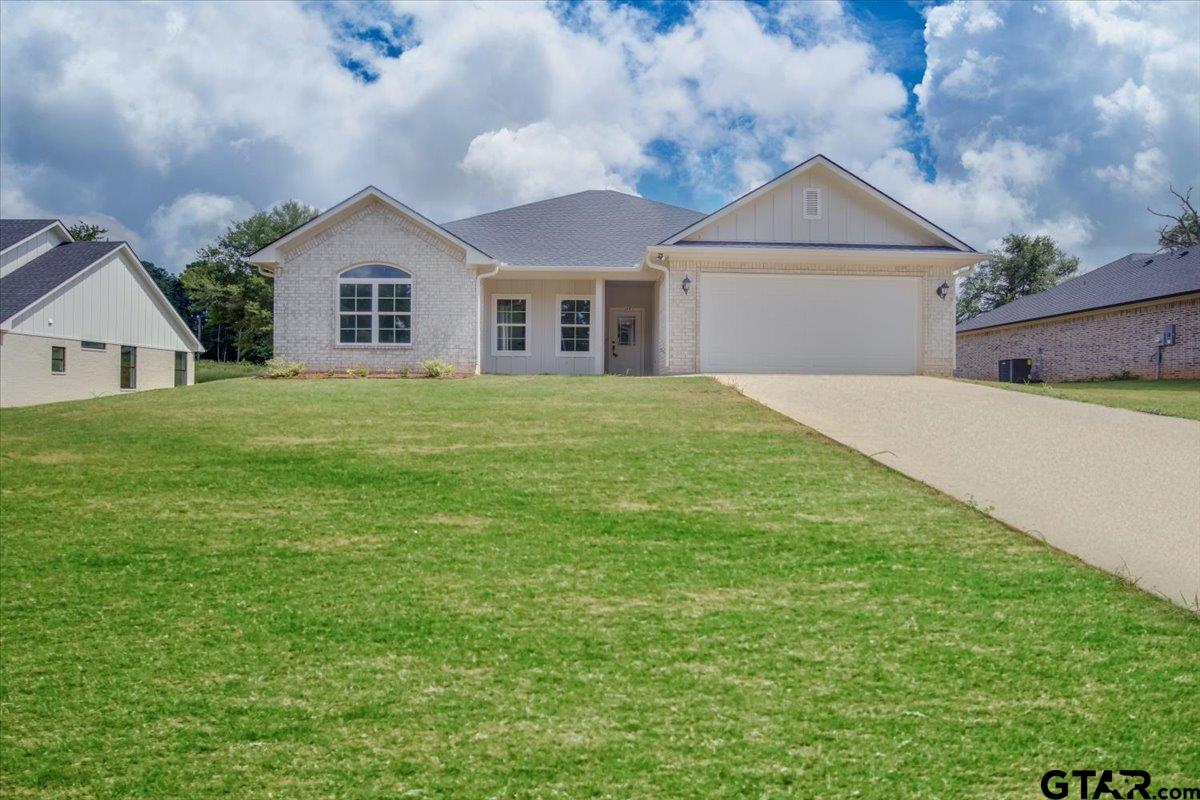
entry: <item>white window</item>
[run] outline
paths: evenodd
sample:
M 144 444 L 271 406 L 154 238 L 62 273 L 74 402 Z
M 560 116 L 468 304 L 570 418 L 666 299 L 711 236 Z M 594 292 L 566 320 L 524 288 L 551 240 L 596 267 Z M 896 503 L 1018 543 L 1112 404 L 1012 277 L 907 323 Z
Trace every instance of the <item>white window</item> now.
M 379 264 L 371 264 L 348 269 L 338 276 L 338 314 L 339 324 L 338 343 L 344 345 L 412 345 L 412 278 L 410 273 L 397 268 Z
M 804 188 L 803 199 L 804 219 L 820 219 L 822 210 L 821 205 L 821 190 L 818 188 Z
M 590 353 L 591 349 L 592 300 L 591 296 L 565 296 L 559 295 L 556 300 L 558 334 L 557 339 L 558 343 L 557 350 L 558 355 L 572 356 Z
M 530 295 L 494 295 L 495 353 L 506 355 L 526 355 L 529 351 L 528 327 L 529 321 Z

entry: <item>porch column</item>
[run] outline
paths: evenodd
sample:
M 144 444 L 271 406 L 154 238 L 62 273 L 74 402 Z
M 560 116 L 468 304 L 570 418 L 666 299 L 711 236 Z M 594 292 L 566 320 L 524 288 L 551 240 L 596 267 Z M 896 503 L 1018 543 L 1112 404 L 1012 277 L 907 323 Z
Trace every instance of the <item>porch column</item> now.
M 607 345 L 606 331 L 605 290 L 605 280 L 598 277 L 595 281 L 595 296 L 593 304 L 592 335 L 591 339 L 594 350 L 595 366 L 595 373 L 602 376 L 605 371 L 605 356 Z

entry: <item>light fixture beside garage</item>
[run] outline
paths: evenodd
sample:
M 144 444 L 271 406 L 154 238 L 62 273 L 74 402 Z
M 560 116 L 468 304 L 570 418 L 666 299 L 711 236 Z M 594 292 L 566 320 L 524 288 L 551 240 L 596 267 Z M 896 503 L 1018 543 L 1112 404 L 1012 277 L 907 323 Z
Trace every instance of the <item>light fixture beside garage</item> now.
M 947 298 L 949 287 L 948 283 L 944 281 L 937 289 L 936 292 L 939 298 L 943 300 Z
M 682 280 L 681 287 L 685 295 L 689 292 L 689 289 L 692 282 L 689 275 L 685 275 Z

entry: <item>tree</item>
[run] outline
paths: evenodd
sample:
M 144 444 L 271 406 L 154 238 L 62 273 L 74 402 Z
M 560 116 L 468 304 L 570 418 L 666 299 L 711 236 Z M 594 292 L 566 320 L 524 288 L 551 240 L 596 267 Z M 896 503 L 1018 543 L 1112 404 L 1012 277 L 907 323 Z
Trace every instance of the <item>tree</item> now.
M 106 240 L 108 231 L 106 228 L 80 220 L 74 224 L 67 227 L 67 231 L 75 241 L 80 242 Z
M 992 251 L 989 260 L 973 269 L 961 286 L 956 313 L 957 322 L 961 322 L 1004 305 L 1020 297 L 1044 291 L 1077 271 L 1079 259 L 1062 251 L 1050 236 L 1043 235 L 1035 236 L 1011 234 L 1004 237 L 1001 248 Z
M 216 242 L 197 251 L 197 260 L 186 266 L 180 279 L 192 310 L 204 316 L 203 337 L 219 360 L 228 359 L 228 349 L 232 347 L 235 360 L 261 361 L 270 357 L 272 348 L 273 283 L 261 276 L 245 259 L 262 247 L 318 215 L 318 210 L 298 201 L 288 201 L 232 224 Z
M 1169 185 L 1169 191 L 1178 200 L 1179 208 L 1175 213 L 1161 213 L 1147 207 L 1149 213 L 1169 221 L 1160 228 L 1158 242 L 1160 249 L 1172 249 L 1189 247 L 1200 244 L 1200 217 L 1190 201 L 1191 186 L 1182 194 L 1173 189 L 1173 185 Z

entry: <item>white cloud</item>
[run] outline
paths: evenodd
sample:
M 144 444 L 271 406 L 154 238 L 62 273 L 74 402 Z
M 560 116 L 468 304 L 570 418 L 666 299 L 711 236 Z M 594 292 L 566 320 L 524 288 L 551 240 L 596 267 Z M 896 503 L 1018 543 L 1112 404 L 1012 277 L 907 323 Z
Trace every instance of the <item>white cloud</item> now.
M 1166 158 L 1158 148 L 1151 148 L 1135 154 L 1132 163 L 1107 166 L 1094 170 L 1096 177 L 1107 182 L 1115 189 L 1129 189 L 1141 195 L 1149 194 L 1166 186 L 1169 180 L 1166 168 Z
M 253 212 L 253 205 L 239 197 L 230 197 L 204 193 L 191 193 L 177 198 L 169 204 L 158 207 L 152 214 L 149 227 L 159 249 L 166 254 L 173 264 L 182 265 L 194 259 L 197 250 L 224 232 L 230 223 Z
M 929 8 L 926 12 L 926 27 L 927 35 L 933 38 L 947 38 L 961 30 L 968 34 L 984 33 L 995 29 L 1003 25 L 1003 21 L 990 4 L 981 0 L 955 0 L 954 2 Z
M 992 84 L 999 71 L 1000 56 L 982 56 L 975 49 L 968 49 L 959 64 L 942 79 L 941 86 L 943 90 L 962 95 L 987 96 L 995 93 L 996 87 Z
M 1147 126 L 1156 127 L 1162 124 L 1166 116 L 1164 107 L 1148 86 L 1138 85 L 1132 79 L 1128 79 L 1118 89 L 1107 95 L 1095 95 L 1093 102 L 1099 113 L 1104 130 L 1109 130 L 1117 123 L 1124 119 L 1132 117 L 1144 122 Z
M 505 128 L 480 134 L 472 140 L 460 166 L 468 173 L 488 178 L 498 190 L 516 202 L 525 202 L 586 189 L 612 189 L 635 194 L 635 173 L 648 165 L 649 159 L 643 154 L 641 144 L 617 125 L 593 124 L 560 128 L 551 123 L 540 122 L 514 130 Z

